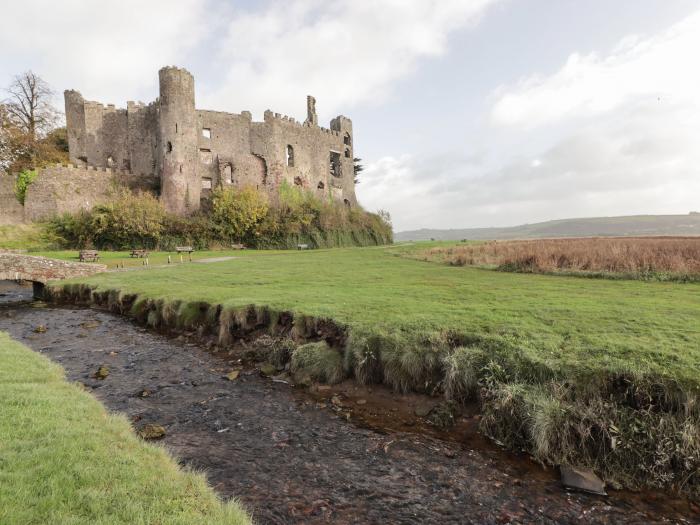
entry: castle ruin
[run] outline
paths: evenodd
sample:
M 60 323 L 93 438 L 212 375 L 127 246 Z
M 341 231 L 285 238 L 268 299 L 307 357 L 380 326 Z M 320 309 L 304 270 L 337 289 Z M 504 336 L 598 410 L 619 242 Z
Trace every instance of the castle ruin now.
M 86 100 L 75 90 L 65 90 L 65 107 L 70 159 L 75 167 L 127 173 L 131 176 L 159 180 L 160 198 L 168 211 L 183 215 L 196 211 L 214 188 L 253 186 L 268 193 L 274 201 L 281 183 L 295 185 L 324 198 L 331 198 L 355 206 L 352 120 L 342 116 L 334 117 L 328 129 L 319 126 L 313 97 L 307 97 L 307 119 L 303 122 L 265 110 L 263 122 L 254 122 L 250 112 L 230 113 L 195 109 L 194 78 L 187 70 L 175 67 L 164 67 L 159 72 L 159 98 L 149 104 L 128 102 L 126 110 Z

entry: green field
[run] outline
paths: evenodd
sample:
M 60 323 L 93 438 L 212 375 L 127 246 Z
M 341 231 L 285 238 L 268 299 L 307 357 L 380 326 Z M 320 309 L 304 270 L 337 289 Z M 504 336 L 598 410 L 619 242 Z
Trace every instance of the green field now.
M 139 306 L 147 298 L 163 316 L 168 308 L 189 317 L 200 302 L 224 305 L 224 311 L 239 311 L 251 305 L 295 313 L 297 318 L 328 318 L 348 328 L 349 337 L 342 351 L 346 374 L 363 381 L 381 381 L 399 389 L 438 393 L 459 401 L 479 400 L 483 409 L 482 431 L 510 448 L 525 448 L 538 458 L 551 463 L 575 462 L 593 465 L 611 479 L 630 485 L 641 484 L 697 490 L 700 447 L 697 400 L 700 392 L 700 288 L 697 284 L 594 280 L 556 276 L 512 274 L 467 267 L 452 267 L 405 258 L 414 246 L 291 252 L 236 252 L 235 259 L 211 264 L 188 263 L 130 272 L 107 273 L 80 280 L 87 287 L 140 295 Z M 656 450 L 662 441 L 670 450 Z
M 147 444 L 136 437 L 125 417 L 108 414 L 101 404 L 77 386 L 66 382 L 61 368 L 0 332 L 0 476 L 0 521 L 3 525 L 24 524 L 106 524 L 111 523 L 148 524 L 247 524 L 251 521 L 235 502 L 222 503 L 202 476 L 181 470 L 164 449 Z

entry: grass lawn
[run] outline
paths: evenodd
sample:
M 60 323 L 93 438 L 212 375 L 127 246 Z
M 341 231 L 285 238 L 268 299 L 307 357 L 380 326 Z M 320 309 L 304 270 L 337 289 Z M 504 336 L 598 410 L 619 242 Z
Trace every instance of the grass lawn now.
M 42 249 L 46 247 L 48 243 L 45 232 L 42 226 L 38 224 L 21 224 L 17 225 L 0 225 L 0 249 L 27 250 Z
M 65 381 L 62 369 L 44 357 L 11 340 L 7 334 L 0 332 L 0 521 L 3 525 L 24 524 L 194 524 L 248 524 L 250 520 L 235 502 L 222 503 L 202 476 L 181 470 L 164 449 L 146 443 L 137 438 L 124 417 L 108 414 L 100 403 L 77 386 Z
M 530 352 L 532 358 L 554 367 L 641 369 L 696 383 L 700 375 L 700 286 L 692 284 L 643 283 L 632 281 L 604 281 L 552 276 L 511 274 L 478 269 L 441 266 L 394 256 L 406 248 L 366 248 L 289 252 L 242 251 L 230 253 L 237 259 L 211 264 L 177 264 L 164 268 L 151 268 L 141 272 L 107 273 L 80 280 L 104 289 L 115 289 L 168 300 L 203 301 L 234 307 L 253 304 L 320 317 L 327 317 L 352 327 L 418 334 L 451 330 L 467 333 L 508 335 L 519 339 Z M 200 252 L 199 257 L 217 257 L 227 252 Z
M 694 491 L 700 483 L 700 284 L 599 280 L 571 277 L 508 273 L 423 262 L 405 256 L 422 245 L 281 252 L 236 251 L 235 259 L 211 264 L 186 263 L 139 271 L 106 273 L 79 280 L 82 287 L 140 295 L 135 307 L 150 301 L 151 314 L 195 317 L 201 302 L 224 305 L 223 311 L 239 312 L 250 305 L 294 313 L 296 318 L 329 318 L 348 328 L 349 336 L 341 352 L 346 374 L 365 382 L 384 382 L 398 389 L 440 393 L 459 402 L 477 399 L 483 407 L 482 431 L 510 448 L 527 450 L 543 462 L 589 464 L 610 479 L 630 485 L 644 484 Z M 71 290 L 74 286 L 61 284 L 58 289 Z M 320 376 L 337 377 L 335 370 Z

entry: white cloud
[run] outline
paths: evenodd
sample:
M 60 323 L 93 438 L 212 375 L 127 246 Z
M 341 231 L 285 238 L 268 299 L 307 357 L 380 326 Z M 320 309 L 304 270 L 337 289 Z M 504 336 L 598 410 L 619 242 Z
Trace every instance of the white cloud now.
M 11 75 L 32 68 L 61 92 L 67 88 L 79 89 L 86 97 L 123 106 L 126 100 L 148 93 L 157 94 L 157 70 L 162 66 L 180 62 L 202 36 L 206 12 L 204 0 L 180 0 L 176 3 L 165 0 L 119 0 L 97 1 L 65 0 L 59 1 L 24 0 L 3 6 L 3 28 L 0 32 L 0 47 L 3 51 L 0 60 L 0 72 L 7 75 L 8 83 Z
M 440 157 L 415 157 L 385 158 L 368 166 L 357 189 L 361 201 L 369 209 L 384 208 L 391 212 L 397 229 L 502 226 L 566 217 L 686 213 L 697 208 L 697 197 L 700 193 L 700 108 L 679 104 L 661 106 L 654 102 L 634 101 L 579 126 L 575 133 L 563 136 L 548 150 L 538 153 L 534 163 L 531 156 L 511 160 L 498 169 L 483 169 L 478 165 L 471 165 L 461 155 L 444 155 Z
M 425 227 L 456 227 L 504 225 L 566 217 L 658 213 L 684 213 L 697 208 L 697 197 L 700 193 L 700 70 L 695 65 L 700 44 L 700 11 L 659 34 L 648 38 L 626 37 L 606 56 L 572 54 L 560 70 L 548 77 L 530 75 L 511 87 L 498 88 L 490 117 L 500 133 L 528 143 L 537 135 L 551 137 L 551 146 L 544 151 L 532 151 L 521 159 L 502 160 L 502 167 L 480 171 L 468 166 L 447 168 L 439 164 L 446 160 L 424 157 L 385 159 L 367 168 L 373 188 L 358 188 L 362 201 L 377 207 L 382 201 L 396 219 L 397 229 Z M 398 176 L 410 189 L 396 187 Z M 461 157 L 453 155 L 453 162 L 458 165 Z
M 521 126 L 529 128 L 573 118 L 601 115 L 634 100 L 654 101 L 662 104 L 697 103 L 700 95 L 700 68 L 696 67 L 698 51 L 700 47 L 700 11 L 660 34 L 644 39 L 633 36 L 624 38 L 608 56 L 572 54 L 558 72 L 546 77 L 535 75 L 522 79 L 516 86 L 499 88 L 496 93 L 497 100 L 492 109 L 492 119 L 495 124 Z
M 257 113 L 269 107 L 275 111 L 288 112 L 297 109 L 300 116 L 305 116 L 305 96 L 310 93 L 317 97 L 320 111 L 329 116 L 361 102 L 379 101 L 390 90 L 392 82 L 414 70 L 419 59 L 444 54 L 448 35 L 453 31 L 475 21 L 494 0 L 289 0 L 284 2 L 275 1 L 259 12 L 234 14 L 228 23 L 228 33 L 222 36 L 214 63 L 221 74 L 219 89 L 206 91 L 203 95 L 204 105 L 239 110 L 241 104 Z
M 4 20 L 11 20 L 0 33 L 0 85 L 27 68 L 33 68 L 60 92 L 67 88 L 79 89 L 87 98 L 124 106 L 127 99 L 144 98 L 146 102 L 157 96 L 157 70 L 164 65 L 178 65 L 197 69 L 197 106 L 232 111 L 249 109 L 259 113 L 268 108 L 305 117 L 305 95 L 317 95 L 320 111 L 326 116 L 351 109 L 351 105 L 383 98 L 396 80 L 414 70 L 419 59 L 445 54 L 449 33 L 476 21 L 489 5 L 501 0 L 274 0 L 244 8 L 227 0 L 179 0 L 175 3 L 164 0 L 67 0 L 59 2 L 27 0 L 9 4 L 3 10 Z

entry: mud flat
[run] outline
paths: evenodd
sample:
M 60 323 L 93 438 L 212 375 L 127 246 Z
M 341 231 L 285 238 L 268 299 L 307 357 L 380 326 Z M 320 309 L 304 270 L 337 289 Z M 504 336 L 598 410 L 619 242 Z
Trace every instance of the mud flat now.
M 495 449 L 474 431 L 473 417 L 462 417 L 450 433 L 430 428 L 415 414 L 419 404 L 432 402 L 425 396 L 395 394 L 380 386 L 370 392 L 348 381 L 332 387 L 313 386 L 311 392 L 263 377 L 258 369 L 241 367 L 234 357 L 213 353 L 183 338 L 173 339 L 149 331 L 113 314 L 85 308 L 47 306 L 38 304 L 0 307 L 0 330 L 63 365 L 70 380 L 81 382 L 110 409 L 128 414 L 137 430 L 148 424 L 160 425 L 166 430 L 162 442 L 186 464 L 204 470 L 214 488 L 226 497 L 236 496 L 261 523 L 700 523 L 698 507 L 684 499 L 672 499 L 660 493 L 632 493 L 612 490 L 607 498 L 563 491 L 556 470 L 543 468 L 533 462 Z M 94 377 L 101 366 L 109 371 L 104 380 Z M 241 369 L 233 380 L 224 377 L 234 369 Z M 33 331 L 38 324 L 47 328 L 43 333 Z

